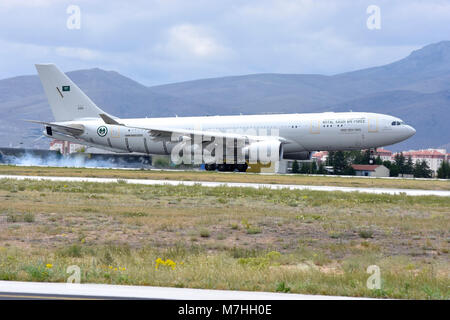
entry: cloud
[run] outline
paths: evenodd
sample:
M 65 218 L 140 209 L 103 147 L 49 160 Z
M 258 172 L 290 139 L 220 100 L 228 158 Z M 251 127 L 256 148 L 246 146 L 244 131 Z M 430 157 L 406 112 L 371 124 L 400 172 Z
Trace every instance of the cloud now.
M 55 48 L 54 49 L 55 53 L 60 56 L 70 58 L 77 58 L 83 60 L 97 60 L 103 57 L 103 56 L 100 52 L 93 50 L 85 48 L 81 48 L 61 47 L 57 47 Z
M 19 7 L 21 8 L 26 7 L 34 7 L 34 8 L 38 7 L 49 6 L 56 3 L 59 0 L 31 0 L 33 1 L 27 0 L 2 0 L 0 3 L 0 7 L 6 8 Z
M 178 59 L 220 59 L 225 58 L 231 55 L 231 50 L 222 45 L 205 28 L 189 24 L 173 25 L 167 32 L 167 39 L 165 43 L 156 45 L 155 50 Z
M 194 1 L 176 0 L 137 0 L 132 2 L 97 0 L 39 0 L 35 1 L 15 0 L 0 0 L 0 78 L 34 72 L 33 65 L 36 61 L 56 62 L 64 70 L 99 67 L 115 70 L 150 85 L 201 78 L 264 72 L 291 73 L 314 73 L 331 74 L 388 63 L 404 57 L 412 50 L 433 42 L 444 40 L 446 35 L 450 34 L 450 2 L 441 0 L 422 1 L 418 0 L 402 1 L 380 0 L 376 2 L 381 8 L 381 30 L 373 31 L 366 29 L 367 5 L 374 4 L 372 0 L 273 0 L 221 1 L 199 0 Z M 70 3 L 81 7 L 81 30 L 70 30 L 66 29 L 67 7 Z

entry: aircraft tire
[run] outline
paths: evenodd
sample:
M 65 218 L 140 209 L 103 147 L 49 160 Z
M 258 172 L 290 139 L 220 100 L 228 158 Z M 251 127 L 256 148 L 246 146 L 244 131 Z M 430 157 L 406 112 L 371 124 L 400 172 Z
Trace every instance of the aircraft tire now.
M 223 171 L 227 171 L 227 169 L 226 164 L 218 164 L 217 167 L 218 171 L 225 172 Z
M 248 164 L 246 163 L 242 164 L 237 164 L 236 167 L 239 172 L 246 172 L 247 168 L 248 168 Z
M 226 171 L 231 172 L 235 171 L 236 167 L 236 165 L 234 164 L 226 164 L 225 167 L 226 167 Z

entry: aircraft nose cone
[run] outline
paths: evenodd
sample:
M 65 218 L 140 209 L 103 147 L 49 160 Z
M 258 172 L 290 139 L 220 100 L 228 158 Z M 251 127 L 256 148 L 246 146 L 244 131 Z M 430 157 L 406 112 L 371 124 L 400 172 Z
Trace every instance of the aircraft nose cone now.
M 407 128 L 408 133 L 408 137 L 409 137 L 413 136 L 416 132 L 416 131 L 413 127 L 408 125 Z

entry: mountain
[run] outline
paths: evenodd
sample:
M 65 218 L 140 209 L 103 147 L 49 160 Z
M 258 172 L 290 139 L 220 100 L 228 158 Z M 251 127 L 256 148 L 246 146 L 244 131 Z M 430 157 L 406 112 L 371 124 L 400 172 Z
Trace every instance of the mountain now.
M 385 113 L 400 117 L 417 129 L 416 135 L 404 142 L 389 148 L 395 150 L 443 146 L 450 143 L 449 123 L 450 117 L 450 40 L 428 45 L 411 53 L 408 57 L 386 65 L 329 76 L 305 74 L 256 74 L 206 79 L 149 87 L 143 85 L 113 71 L 107 71 L 96 68 L 69 72 L 68 76 L 84 90 L 93 101 L 107 112 L 120 117 L 146 117 L 230 114 L 240 114 L 339 111 L 361 111 Z M 0 111 L 3 116 L 0 120 L 0 145 L 18 144 L 22 141 L 29 146 L 32 141 L 40 136 L 41 128 L 22 121 L 21 119 L 33 119 L 52 120 L 49 107 L 38 77 L 34 76 L 22 76 L 0 80 Z M 46 148 L 48 140 L 42 139 L 35 143 Z

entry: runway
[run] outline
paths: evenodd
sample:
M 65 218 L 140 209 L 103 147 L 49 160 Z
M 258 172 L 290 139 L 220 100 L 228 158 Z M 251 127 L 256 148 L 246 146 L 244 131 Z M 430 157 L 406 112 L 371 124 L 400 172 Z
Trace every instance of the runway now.
M 332 296 L 298 294 L 263 292 L 195 289 L 183 288 L 139 286 L 97 284 L 79 284 L 57 283 L 27 282 L 11 281 L 0 281 L 0 300 L 10 299 L 31 300 L 87 300 L 117 299 L 184 300 L 334 300 L 363 299 L 359 298 Z
M 162 180 L 134 179 L 99 178 L 77 177 L 36 176 L 8 175 L 0 175 L 0 179 L 33 180 L 62 181 L 105 183 L 116 183 L 120 181 L 130 184 L 153 185 L 182 185 L 191 186 L 198 185 L 206 187 L 218 187 L 222 186 L 233 187 L 239 187 L 262 188 L 276 190 L 282 189 L 295 190 L 333 191 L 352 192 L 357 192 L 375 194 L 384 194 L 397 195 L 402 194 L 410 196 L 437 196 L 450 197 L 450 191 L 444 190 L 432 190 L 410 189 L 376 188 L 350 187 L 330 186 L 297 185 L 287 184 L 272 184 L 250 183 L 222 182 L 196 181 Z

